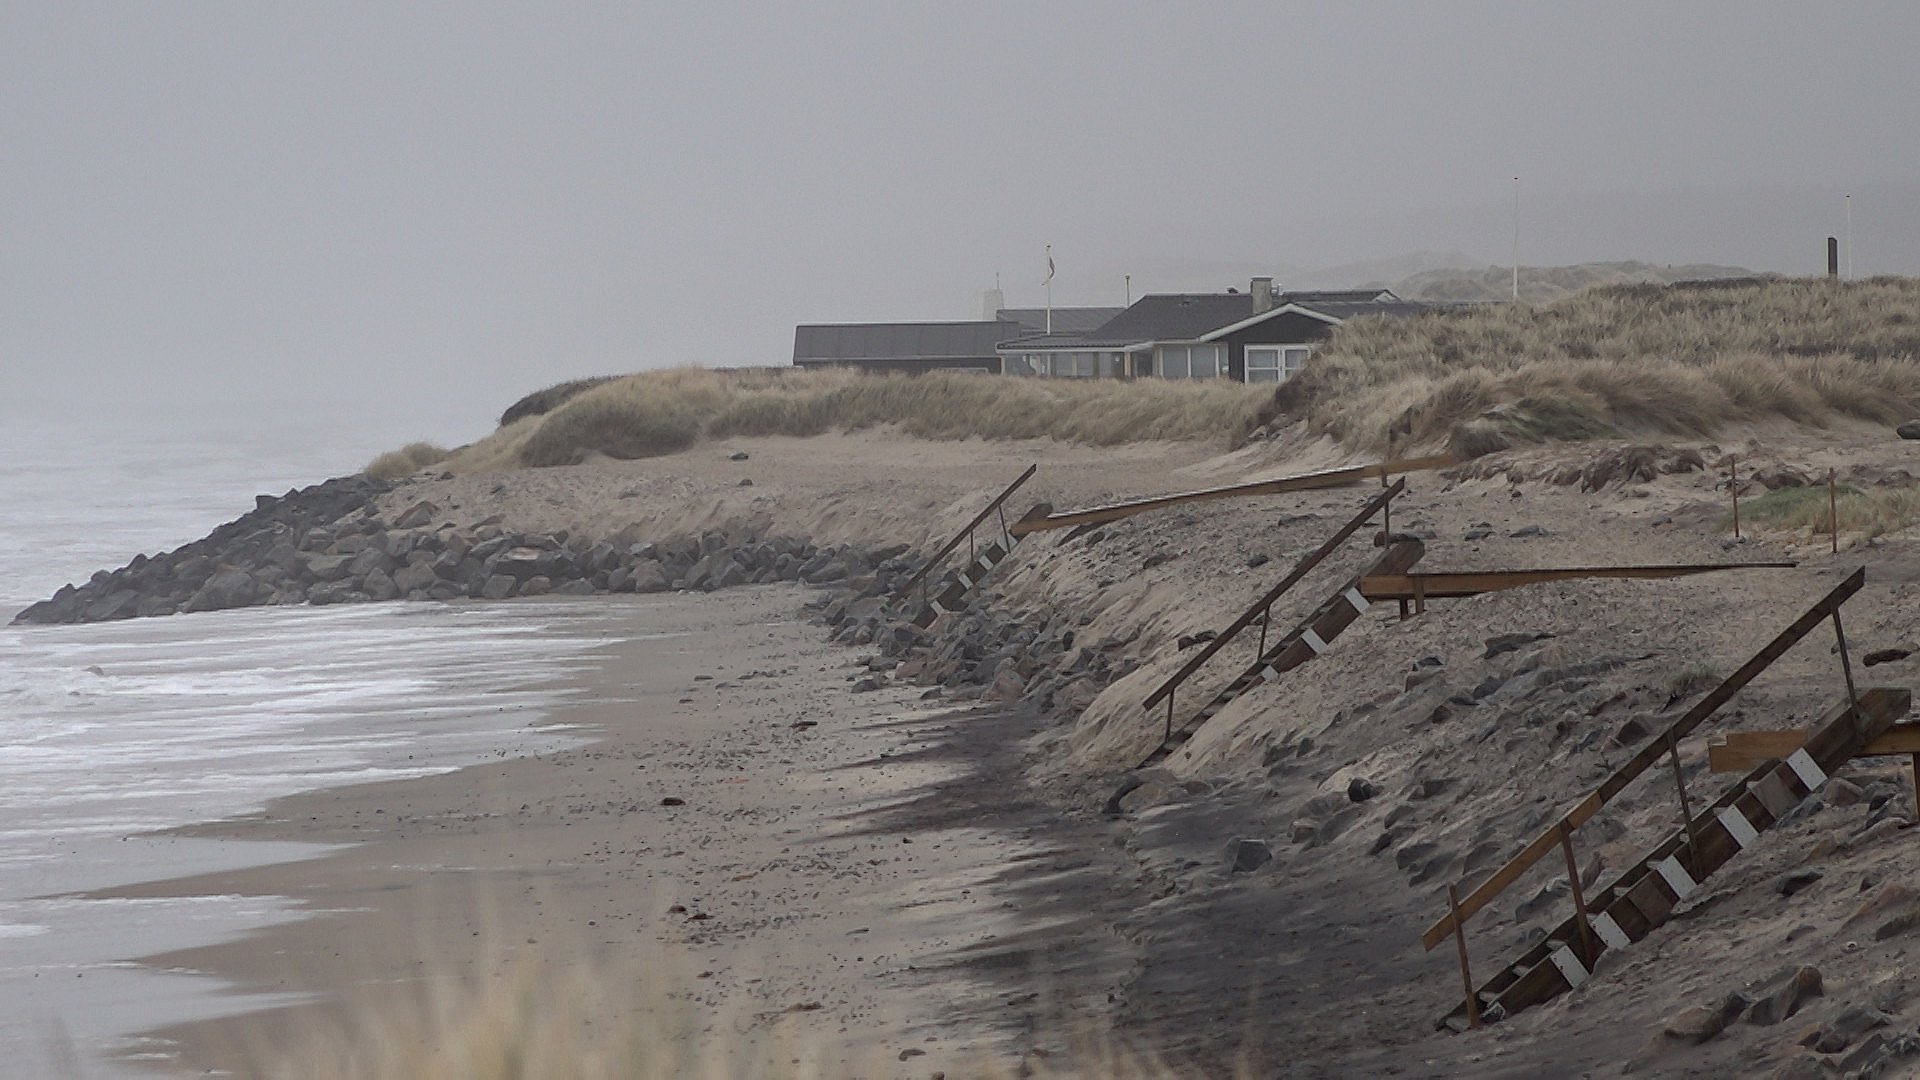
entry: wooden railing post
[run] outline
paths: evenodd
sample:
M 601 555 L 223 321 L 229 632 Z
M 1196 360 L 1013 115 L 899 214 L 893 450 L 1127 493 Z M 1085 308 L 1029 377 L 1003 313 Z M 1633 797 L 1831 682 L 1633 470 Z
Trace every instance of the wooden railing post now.
M 1466 1004 L 1469 1027 L 1476 1028 L 1481 1024 L 1477 996 L 1471 974 L 1467 947 L 1464 932 L 1464 922 L 1460 916 L 1456 887 L 1450 883 L 1447 888 L 1449 902 L 1456 939 L 1458 960 L 1466 996 Z
M 1572 897 L 1575 907 L 1583 952 L 1582 963 L 1592 966 L 1599 951 L 1594 947 L 1593 930 L 1589 922 L 1589 916 L 1579 872 L 1571 841 L 1571 829 L 1562 821 L 1559 826 L 1560 839 L 1565 858 Z

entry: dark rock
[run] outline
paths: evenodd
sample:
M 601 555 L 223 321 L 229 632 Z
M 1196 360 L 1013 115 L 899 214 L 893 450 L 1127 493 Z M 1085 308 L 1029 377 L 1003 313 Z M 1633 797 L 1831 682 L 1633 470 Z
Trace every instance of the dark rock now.
M 1528 524 L 1508 534 L 1510 538 L 1528 538 L 1545 537 L 1550 535 L 1548 530 L 1537 524 Z
M 201 588 L 187 601 L 182 610 L 190 612 L 225 610 L 249 605 L 262 598 L 258 583 L 249 573 L 236 568 L 224 568 L 213 574 Z
M 552 591 L 554 595 L 575 596 L 592 595 L 596 591 L 595 587 L 590 581 L 585 579 L 576 578 L 557 584 Z
M 1487 539 L 1493 536 L 1494 530 L 1489 527 L 1476 526 L 1468 529 L 1463 534 L 1463 539 L 1467 541 L 1477 541 Z
M 1895 429 L 1898 436 L 1903 439 L 1914 440 L 1920 440 L 1920 419 L 1903 422 Z
M 544 575 L 536 575 L 521 582 L 518 590 L 518 595 L 525 596 L 540 596 L 551 592 L 554 584 L 552 579 Z
M 1490 659 L 1506 653 L 1516 651 L 1526 645 L 1537 641 L 1549 639 L 1556 636 L 1549 632 L 1528 632 L 1496 635 L 1486 639 L 1483 659 Z
M 737 462 L 749 460 L 750 456 L 748 452 L 744 451 L 737 451 L 729 455 L 729 460 Z
M 632 570 L 629 583 L 630 591 L 643 594 L 663 592 L 670 588 L 670 583 L 658 562 L 646 561 L 637 564 Z
M 374 601 L 385 601 L 398 598 L 401 593 L 391 576 L 383 569 L 375 568 L 360 581 L 360 588 Z
M 1270 561 L 1270 556 L 1262 553 L 1256 553 L 1248 558 L 1246 564 L 1249 569 L 1256 569 L 1266 564 Z
M 1716 1004 L 1690 1007 L 1669 1018 L 1662 1028 L 1662 1035 L 1692 1045 L 1702 1044 L 1718 1036 L 1748 1006 L 1748 1000 L 1738 993 L 1729 995 Z
M 1355 776 L 1350 779 L 1346 793 L 1349 800 L 1354 803 L 1363 803 L 1378 795 L 1378 787 L 1371 781 L 1363 777 Z
M 1911 656 L 1913 650 L 1899 647 L 1890 647 L 1870 651 L 1863 658 L 1863 665 L 1869 667 L 1906 659 Z
M 396 588 L 403 593 L 409 593 L 415 590 L 425 590 L 435 584 L 438 578 L 431 564 L 416 562 L 403 567 L 392 575 L 392 581 Z
M 1613 738 L 1616 743 L 1622 746 L 1631 746 L 1649 737 L 1650 730 L 1640 717 L 1629 717 L 1616 731 Z
M 855 682 L 852 687 L 852 692 L 859 693 L 878 691 L 888 684 L 880 676 L 867 676 Z
M 1863 1035 L 1887 1026 L 1892 1022 L 1892 1017 L 1876 1009 L 1855 1006 L 1845 1010 L 1839 1015 L 1819 1028 L 1812 1040 L 1805 1044 L 1820 1054 L 1837 1054 L 1845 1051 Z
M 480 599 L 499 600 L 512 596 L 518 583 L 514 577 L 504 574 L 493 574 L 486 578 L 479 591 Z
M 1238 873 L 1251 872 L 1271 861 L 1272 853 L 1267 843 L 1261 840 L 1242 838 L 1234 838 L 1227 843 L 1225 851 L 1225 861 L 1230 871 Z
M 1802 966 L 1780 979 L 1776 987 L 1765 992 L 1746 1012 L 1744 1018 L 1747 1023 L 1759 1026 L 1771 1026 L 1793 1016 L 1809 1001 L 1824 994 L 1823 980 L 1818 969 L 1810 966 Z
M 1821 871 L 1809 868 L 1803 868 L 1782 875 L 1773 882 L 1776 890 L 1782 897 L 1790 897 L 1825 877 Z

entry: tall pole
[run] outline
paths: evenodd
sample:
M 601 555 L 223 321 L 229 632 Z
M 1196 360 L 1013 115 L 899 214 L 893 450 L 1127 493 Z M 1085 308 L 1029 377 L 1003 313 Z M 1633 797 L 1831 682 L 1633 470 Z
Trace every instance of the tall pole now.
M 1051 332 L 1051 284 L 1054 274 L 1054 264 L 1051 252 L 1051 244 L 1045 246 L 1047 265 L 1047 273 L 1045 281 L 1045 297 L 1046 313 L 1045 330 L 1049 335 Z
M 1513 245 L 1512 292 L 1512 299 L 1516 304 L 1519 299 L 1519 249 L 1520 227 L 1520 178 L 1516 176 L 1514 180 Z
M 1851 197 L 1850 193 L 1844 196 L 1845 209 L 1846 213 L 1845 222 L 1845 229 L 1846 279 L 1851 280 L 1854 274 L 1851 240 Z
M 1124 275 L 1125 295 L 1125 306 L 1131 307 L 1131 274 Z

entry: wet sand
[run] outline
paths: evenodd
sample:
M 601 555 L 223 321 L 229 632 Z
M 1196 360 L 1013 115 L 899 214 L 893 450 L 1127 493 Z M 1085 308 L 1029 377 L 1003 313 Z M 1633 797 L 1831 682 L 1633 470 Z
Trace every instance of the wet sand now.
M 118 889 L 116 895 L 260 894 L 293 896 L 315 916 L 222 945 L 151 958 L 153 966 L 216 973 L 245 991 L 311 995 L 309 1004 L 162 1030 L 142 1052 L 170 1051 L 177 1071 L 227 1070 L 244 1076 L 298 1047 L 351 1044 L 439 989 L 481 985 L 529 958 L 649 981 L 634 1009 L 671 997 L 701 1031 L 746 1058 L 764 1054 L 776 1028 L 781 1047 L 799 1046 L 831 1075 L 921 1075 L 1011 1054 L 1041 1003 L 1005 1000 L 993 975 L 1034 959 L 994 943 L 1023 941 L 1041 918 L 1059 947 L 1046 965 L 1071 971 L 1048 982 L 1084 993 L 1125 956 L 1071 947 L 1088 907 L 1011 904 L 1006 882 L 1051 878 L 1050 893 L 1094 888 L 1107 869 L 1055 858 L 1064 834 L 1047 812 L 983 781 L 982 758 L 1018 754 L 1028 721 L 948 710 L 912 688 L 853 694 L 847 679 L 858 656 L 794 617 L 807 592 L 776 587 L 626 600 L 632 635 L 679 634 L 611 645 L 584 701 L 553 718 L 600 732 L 594 745 L 427 778 L 292 796 L 254 818 L 194 830 L 202 836 L 353 844 L 326 858 Z

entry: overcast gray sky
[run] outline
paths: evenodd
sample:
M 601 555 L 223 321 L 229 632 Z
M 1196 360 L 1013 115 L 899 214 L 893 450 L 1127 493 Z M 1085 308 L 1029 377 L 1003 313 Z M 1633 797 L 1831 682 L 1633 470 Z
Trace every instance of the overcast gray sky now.
M 1222 289 L 1255 268 L 1306 282 L 1314 269 L 1438 250 L 1502 265 L 1511 257 L 1513 176 L 1523 177 L 1521 256 L 1530 265 L 1631 258 L 1816 273 L 1852 191 L 1856 272 L 1920 272 L 1920 5 L 1731 3 L 1117 4 L 85 4 L 0 2 L 0 413 L 41 413 L 79 401 L 106 412 L 327 412 L 467 438 L 518 393 L 567 377 L 668 365 L 786 362 L 795 322 L 975 317 L 979 293 L 1001 273 L 1010 303 L 1040 303 L 1044 243 L 1055 245 L 1055 303 L 1119 303 L 1122 273 L 1141 291 Z

